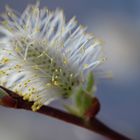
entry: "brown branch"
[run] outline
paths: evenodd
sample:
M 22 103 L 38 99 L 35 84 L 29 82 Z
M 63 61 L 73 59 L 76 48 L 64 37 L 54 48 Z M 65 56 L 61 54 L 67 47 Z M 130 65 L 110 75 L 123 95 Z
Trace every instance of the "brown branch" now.
M 104 124 L 99 120 L 96 118 L 95 117 L 87 121 L 84 120 L 80 118 L 63 111 L 57 109 L 49 106 L 42 106 L 37 112 L 45 115 L 53 117 L 66 122 L 69 123 L 82 127 L 97 133 L 106 137 L 112 140 L 129 140 L 131 139 L 113 130 Z M 10 104 L 9 107 L 20 109 L 31 110 L 32 103 L 30 102 L 25 101 L 19 96 L 11 91 L 8 90 L 2 87 L 0 88 L 3 88 L 10 96 L 9 98 L 8 95 L 6 100 L 6 98 L 4 99 L 6 104 L 7 104 L 7 101 L 12 100 L 11 103 L 12 103 L 10 107 Z M 3 104 L 4 106 L 4 101 Z

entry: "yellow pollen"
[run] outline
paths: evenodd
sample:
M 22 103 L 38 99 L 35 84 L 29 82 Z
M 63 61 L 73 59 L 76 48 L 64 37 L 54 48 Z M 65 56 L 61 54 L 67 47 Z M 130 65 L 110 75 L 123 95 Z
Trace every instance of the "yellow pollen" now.
M 57 85 L 58 87 L 59 83 L 58 81 L 54 81 L 53 83 L 56 87 Z
M 23 96 L 23 100 L 29 100 L 29 99 L 31 95 L 32 94 L 27 93 Z
M 21 65 L 18 64 L 13 68 L 17 69 L 21 69 Z
M 37 90 L 33 87 L 32 90 L 33 92 Z
M 2 70 L 0 70 L 0 75 L 6 74 L 6 72 Z
M 67 64 L 68 62 L 66 58 L 65 58 L 63 62 L 65 63 L 63 64 Z
M 2 64 L 5 64 L 9 62 L 10 60 L 6 57 L 5 56 L 2 60 Z
M 32 106 L 32 110 L 35 111 L 36 111 L 41 108 L 42 104 L 40 101 L 36 101 Z

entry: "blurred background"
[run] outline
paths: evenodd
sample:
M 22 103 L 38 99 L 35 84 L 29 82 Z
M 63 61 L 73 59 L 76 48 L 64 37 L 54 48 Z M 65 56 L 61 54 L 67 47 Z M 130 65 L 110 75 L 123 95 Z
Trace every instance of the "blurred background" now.
M 140 75 L 139 73 L 140 69 L 140 5 L 140 0 L 68 0 L 42 0 L 40 5 L 41 7 L 46 6 L 50 9 L 54 11 L 57 7 L 64 9 L 67 21 L 74 16 L 76 16 L 80 24 L 88 26 L 88 31 L 92 32 L 99 38 L 105 42 L 104 49 L 107 60 L 102 67 L 102 71 L 107 72 L 113 72 L 113 79 L 106 79 L 106 75 L 104 74 L 99 78 L 97 80 L 98 89 L 96 94 L 101 102 L 101 110 L 97 116 L 101 120 L 106 124 L 115 130 L 122 133 L 126 135 L 134 140 L 140 140 L 140 134 L 139 132 L 140 128 L 140 91 L 139 93 L 140 81 L 139 83 Z M 0 140 L 65 140 L 65 139 L 69 140 L 73 139 L 74 140 L 106 140 L 105 138 L 89 131 L 42 115 L 22 110 L 14 110 L 0 107 Z M 35 3 L 35 0 L 0 0 L 0 13 L 4 12 L 6 4 L 17 10 L 22 12 L 25 7 L 30 3 Z

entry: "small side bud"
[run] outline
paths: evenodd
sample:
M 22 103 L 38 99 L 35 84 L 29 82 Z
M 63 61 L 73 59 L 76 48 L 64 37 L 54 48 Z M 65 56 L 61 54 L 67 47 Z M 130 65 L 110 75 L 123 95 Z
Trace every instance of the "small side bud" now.
M 100 105 L 99 101 L 95 96 L 92 100 L 92 104 L 89 108 L 88 110 L 87 108 L 87 110 L 84 115 L 85 115 L 85 119 L 87 120 L 91 120 L 89 119 L 94 118 L 99 111 L 100 109 Z

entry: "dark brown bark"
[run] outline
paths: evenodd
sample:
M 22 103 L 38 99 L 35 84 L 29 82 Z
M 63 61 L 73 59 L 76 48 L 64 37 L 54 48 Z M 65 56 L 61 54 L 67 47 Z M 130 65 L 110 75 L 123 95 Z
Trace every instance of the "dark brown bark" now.
M 63 111 L 57 109 L 49 106 L 42 106 L 37 112 L 45 115 L 50 116 L 55 118 L 66 122 L 69 123 L 76 125 L 80 127 L 82 127 L 97 133 L 101 135 L 106 137 L 111 140 L 129 140 L 131 139 L 113 130 L 107 126 L 99 120 L 97 118 L 93 117 L 92 118 L 85 121 L 84 119 L 80 118 Z M 30 110 L 31 111 L 32 102 L 28 102 L 23 100 L 21 97 L 9 90 L 2 87 L 5 91 L 7 91 L 10 96 L 11 97 L 7 99 L 10 99 L 14 101 L 11 101 L 12 105 L 8 105 L 10 106 L 9 107 L 20 109 Z M 5 103 L 6 104 L 5 106 L 8 106 L 7 103 L 6 101 Z M 4 101 L 3 100 L 3 105 L 4 105 Z M 15 104 L 14 106 L 13 104 L 14 102 Z

